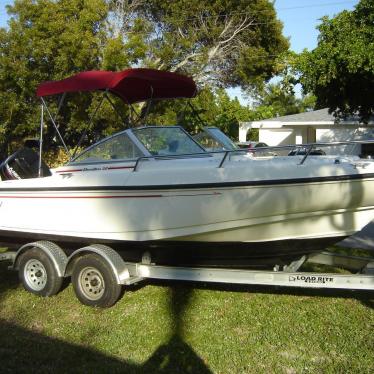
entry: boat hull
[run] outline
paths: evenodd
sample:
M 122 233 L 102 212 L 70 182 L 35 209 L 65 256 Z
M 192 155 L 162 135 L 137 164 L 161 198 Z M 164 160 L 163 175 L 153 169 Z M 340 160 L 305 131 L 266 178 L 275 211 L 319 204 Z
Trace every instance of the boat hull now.
M 0 221 L 0 234 L 3 242 L 15 242 L 45 239 L 61 242 L 69 242 L 71 247 L 88 243 L 111 243 L 117 248 L 139 252 L 147 248 L 157 248 L 158 253 L 168 253 L 164 250 L 173 248 L 173 257 L 176 252 L 196 252 L 199 247 L 203 258 L 212 256 L 206 248 L 222 248 L 222 253 L 229 251 L 234 254 L 225 257 L 253 258 L 258 257 L 298 255 L 320 250 L 358 231 L 373 218 L 374 204 L 373 192 L 374 177 L 356 179 L 316 180 L 255 184 L 200 187 L 166 186 L 143 189 L 132 187 L 63 188 L 59 187 L 40 189 L 20 188 L 1 192 Z
M 69 256 L 77 249 L 95 243 L 108 245 L 115 249 L 125 260 L 135 262 L 141 261 L 144 254 L 149 253 L 153 262 L 166 265 L 203 266 L 250 267 L 265 267 L 288 264 L 292 261 L 298 259 L 302 256 L 310 253 L 319 252 L 345 238 L 344 236 L 312 239 L 305 240 L 295 239 L 259 242 L 225 242 L 171 241 L 147 241 L 143 242 L 108 240 L 93 238 L 73 237 L 27 232 L 0 231 L 0 245 L 16 249 L 27 243 L 42 240 L 49 240 L 61 246 Z

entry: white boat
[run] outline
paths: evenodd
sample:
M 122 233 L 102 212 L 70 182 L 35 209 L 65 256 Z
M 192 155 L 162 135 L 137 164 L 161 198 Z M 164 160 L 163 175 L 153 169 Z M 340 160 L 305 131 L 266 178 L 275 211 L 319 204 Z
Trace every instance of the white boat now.
M 179 126 L 143 126 L 130 128 L 107 138 L 90 147 L 62 167 L 49 171 L 30 150 L 24 150 L 6 160 L 1 167 L 3 179 L 0 183 L 0 241 L 8 245 L 12 242 L 19 244 L 44 239 L 59 243 L 73 249 L 88 243 L 109 244 L 131 257 L 143 253 L 145 249 L 152 253 L 152 258 L 162 257 L 165 262 L 211 262 L 216 264 L 272 261 L 276 258 L 285 260 L 325 248 L 358 231 L 374 218 L 374 161 L 326 156 L 278 156 L 256 157 L 253 153 L 235 149 L 207 150 Z M 113 92 L 129 103 L 150 98 L 192 97 L 196 90 L 191 80 L 180 75 L 142 69 L 133 69 L 121 73 L 99 72 L 82 73 L 62 81 L 44 83 L 39 87 L 38 95 L 42 97 L 65 92 L 103 89 Z

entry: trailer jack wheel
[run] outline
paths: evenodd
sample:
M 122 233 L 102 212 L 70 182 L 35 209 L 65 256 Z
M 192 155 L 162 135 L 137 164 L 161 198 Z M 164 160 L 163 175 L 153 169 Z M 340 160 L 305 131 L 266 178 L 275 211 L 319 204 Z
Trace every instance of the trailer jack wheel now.
M 63 278 L 59 276 L 55 267 L 52 261 L 46 253 L 37 248 L 31 248 L 21 255 L 18 262 L 19 276 L 21 282 L 26 290 L 37 295 L 47 297 L 57 294 L 61 289 Z
M 77 297 L 83 304 L 90 306 L 95 306 L 104 308 L 109 307 L 115 304 L 119 297 L 121 292 L 121 285 L 117 283 L 117 281 L 113 271 L 107 261 L 100 256 L 95 254 L 89 254 L 79 258 L 74 265 L 72 273 L 72 284 Z

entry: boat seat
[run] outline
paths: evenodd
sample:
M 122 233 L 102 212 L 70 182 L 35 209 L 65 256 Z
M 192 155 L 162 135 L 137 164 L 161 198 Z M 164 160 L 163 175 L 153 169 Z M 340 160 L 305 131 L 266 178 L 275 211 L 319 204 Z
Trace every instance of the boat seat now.
M 31 149 L 26 147 L 19 150 L 11 155 L 5 161 L 0 164 L 0 171 L 1 179 L 3 180 L 26 179 L 39 177 L 39 154 Z M 48 166 L 42 161 L 42 176 L 50 176 L 51 172 Z

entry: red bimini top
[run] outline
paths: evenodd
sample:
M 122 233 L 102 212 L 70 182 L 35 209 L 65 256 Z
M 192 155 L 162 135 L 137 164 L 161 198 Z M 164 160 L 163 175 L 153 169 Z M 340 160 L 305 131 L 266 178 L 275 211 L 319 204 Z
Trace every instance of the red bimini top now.
M 137 68 L 135 69 L 128 69 L 120 72 L 104 71 L 88 71 L 82 72 L 65 79 L 57 81 L 49 81 L 40 84 L 37 89 L 37 96 L 40 97 L 70 92 L 102 90 L 107 90 L 121 98 L 126 103 L 131 104 L 137 102 L 145 101 L 149 99 L 190 98 L 195 96 L 196 92 L 196 85 L 192 78 L 180 74 L 152 69 Z

